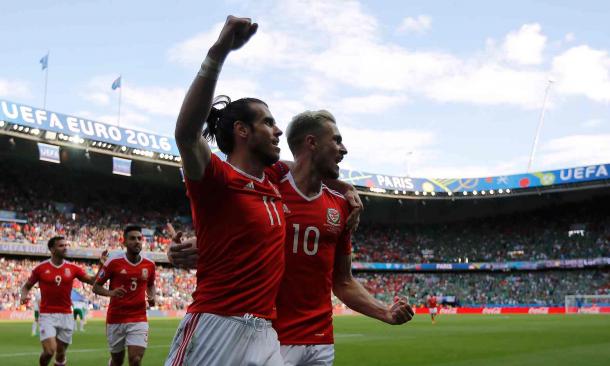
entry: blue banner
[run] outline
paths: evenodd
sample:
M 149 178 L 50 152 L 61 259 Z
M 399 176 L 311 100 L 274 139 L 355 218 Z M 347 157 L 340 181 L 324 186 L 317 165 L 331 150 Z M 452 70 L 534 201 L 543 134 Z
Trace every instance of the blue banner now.
M 467 192 L 471 194 L 475 191 L 486 194 L 498 194 L 508 190 L 541 187 L 545 187 L 584 182 L 609 180 L 610 164 L 601 164 L 524 174 L 470 178 L 451 178 L 443 179 L 402 177 L 342 169 L 340 175 L 341 179 L 356 186 L 369 188 L 383 192 L 393 192 L 442 193 L 458 193 Z M 166 136 L 130 129 L 53 112 L 7 101 L 0 100 L 0 120 L 24 126 L 37 128 L 46 131 L 52 131 L 72 136 L 77 135 L 83 138 L 160 153 L 167 153 L 178 156 L 179 153 L 174 139 Z M 213 152 L 223 158 L 224 156 L 215 146 L 211 146 Z
M 132 160 L 115 157 L 113 157 L 113 174 L 128 176 L 131 176 L 131 161 Z
M 44 161 L 56 163 L 60 163 L 60 159 L 59 146 L 51 145 L 38 142 L 39 155 L 39 159 Z
M 577 269 L 597 267 L 606 267 L 610 266 L 610 258 L 606 257 L 586 259 L 551 260 L 529 261 L 489 262 L 463 263 L 405 263 L 353 262 L 352 268 L 358 270 L 404 271 L 426 272 L 463 271 L 476 271 L 480 270 L 491 271 L 526 270 L 560 269 L 571 268 Z
M 174 140 L 168 137 L 148 132 L 139 131 L 63 114 L 3 100 L 0 100 L 0 119 L 11 123 L 69 135 L 103 142 L 161 153 L 167 153 L 178 156 L 179 152 Z
M 610 179 L 610 164 L 594 165 L 533 173 L 477 178 L 460 178 L 438 179 L 413 178 L 393 176 L 342 169 L 339 178 L 356 186 L 380 189 L 387 191 L 402 191 L 426 193 L 437 192 L 449 192 L 456 193 L 477 191 L 479 193 L 490 194 L 493 189 L 493 194 L 503 193 L 499 191 L 529 188 L 554 186 L 566 184 Z

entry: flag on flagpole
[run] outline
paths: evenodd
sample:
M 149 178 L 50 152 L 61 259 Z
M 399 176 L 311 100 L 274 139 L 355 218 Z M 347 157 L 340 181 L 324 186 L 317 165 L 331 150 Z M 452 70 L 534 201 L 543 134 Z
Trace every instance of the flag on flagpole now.
M 116 90 L 117 88 L 121 88 L 121 76 L 119 76 L 112 84 L 112 90 Z
M 39 62 L 40 62 L 42 70 L 44 70 L 48 68 L 48 61 L 49 55 L 48 53 L 43 57 L 41 58 Z

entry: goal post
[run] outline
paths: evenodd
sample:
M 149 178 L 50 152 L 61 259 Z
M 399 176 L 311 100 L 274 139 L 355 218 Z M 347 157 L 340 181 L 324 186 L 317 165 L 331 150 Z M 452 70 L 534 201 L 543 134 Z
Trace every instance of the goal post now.
M 603 306 L 607 307 L 610 306 L 610 295 L 565 295 L 565 314 L 594 313 L 599 313 L 599 307 Z

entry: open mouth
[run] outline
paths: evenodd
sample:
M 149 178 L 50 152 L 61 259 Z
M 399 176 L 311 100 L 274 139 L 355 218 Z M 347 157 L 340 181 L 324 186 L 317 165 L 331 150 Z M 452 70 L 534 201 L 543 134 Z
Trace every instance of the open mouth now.
M 273 141 L 272 139 L 272 144 L 278 152 L 279 150 L 280 152 L 279 143 L 279 139 L 274 139 Z

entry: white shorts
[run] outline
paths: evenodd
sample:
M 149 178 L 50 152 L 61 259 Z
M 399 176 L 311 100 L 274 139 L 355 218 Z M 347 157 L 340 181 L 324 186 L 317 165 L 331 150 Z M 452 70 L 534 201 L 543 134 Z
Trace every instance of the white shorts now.
M 281 353 L 285 366 L 332 366 L 334 361 L 334 344 L 325 344 L 323 345 L 281 345 Z
M 436 315 L 438 311 L 439 310 L 435 307 L 433 308 L 429 308 L 429 313 L 433 315 Z
M 107 324 L 106 327 L 107 338 L 109 347 L 111 353 L 119 353 L 125 350 L 125 346 L 137 346 L 146 348 L 148 339 L 149 326 L 147 322 L 134 322 L 132 323 L 125 323 Z
M 39 316 L 40 338 L 41 341 L 49 338 L 54 337 L 66 344 L 71 344 L 74 327 L 73 313 L 63 314 L 65 313 L 41 313 Z
M 276 332 L 272 327 L 270 321 L 246 315 L 242 317 L 236 316 L 222 316 L 206 313 L 188 313 L 181 322 L 170 348 L 169 354 L 165 362 L 165 366 L 196 366 L 200 365 L 213 366 L 230 366 L 237 365 L 260 366 L 284 366 L 280 351 L 280 346 Z

